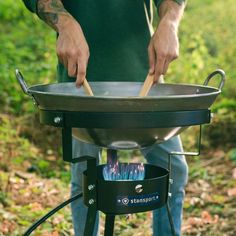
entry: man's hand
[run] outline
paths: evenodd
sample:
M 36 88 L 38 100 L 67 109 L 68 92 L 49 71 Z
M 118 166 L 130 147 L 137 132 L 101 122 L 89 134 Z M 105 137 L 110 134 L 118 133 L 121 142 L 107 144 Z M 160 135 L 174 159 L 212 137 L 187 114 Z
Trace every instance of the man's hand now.
M 42 20 L 43 20 L 55 30 L 57 31 L 59 35 L 57 41 L 57 54 L 60 62 L 66 67 L 68 71 L 68 75 L 72 77 L 76 77 L 76 86 L 81 86 L 85 78 L 86 74 L 87 65 L 89 56 L 89 48 L 85 38 L 82 30 L 78 22 L 67 12 L 62 3 L 61 0 L 38 0 L 38 14 Z
M 86 74 L 87 65 L 89 57 L 89 48 L 81 28 L 79 24 L 75 20 L 71 19 L 62 24 L 59 28 L 59 35 L 57 41 L 57 53 L 59 60 L 68 70 L 68 75 L 72 77 L 76 77 L 76 86 L 78 87 L 82 85 Z
M 178 31 L 178 27 L 182 14 L 184 6 L 181 6 L 171 0 L 165 0 L 161 5 L 159 14 L 161 19 L 156 31 L 152 37 L 148 47 L 149 63 L 150 68 L 149 71 L 150 74 L 154 74 L 154 82 L 157 82 L 162 74 L 166 74 L 169 65 L 172 61 L 178 57 L 179 53 L 179 47 L 178 34 L 177 36 Z

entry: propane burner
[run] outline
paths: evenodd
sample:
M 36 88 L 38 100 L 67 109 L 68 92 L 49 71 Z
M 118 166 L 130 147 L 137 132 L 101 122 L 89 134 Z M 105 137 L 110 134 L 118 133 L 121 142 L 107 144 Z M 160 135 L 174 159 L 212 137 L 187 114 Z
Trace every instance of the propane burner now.
M 95 166 L 93 171 L 86 170 L 84 173 L 83 184 L 84 201 L 87 206 L 90 206 L 91 199 L 95 199 L 97 209 L 107 214 L 115 215 L 118 214 L 126 214 L 147 211 L 156 209 L 165 205 L 167 200 L 169 180 L 169 170 L 149 164 L 137 163 L 120 163 L 116 162 L 114 165 L 112 164 L 99 165 Z M 91 191 L 89 179 L 92 173 L 96 175 L 96 184 L 95 188 Z M 91 195 L 96 188 L 96 197 L 92 198 Z
M 121 163 L 118 161 L 117 150 L 111 149 L 107 149 L 107 164 L 105 165 L 104 166 L 102 171 L 104 180 L 109 181 L 130 181 L 143 180 L 145 176 L 145 171 L 144 164 L 142 163 Z
M 103 176 L 105 180 L 115 181 L 124 180 L 131 181 L 139 180 L 143 180 L 145 175 L 145 169 L 143 163 L 120 163 L 116 162 L 115 164 L 106 164 L 103 168 Z
M 139 146 L 140 145 L 136 142 L 132 141 L 128 141 L 124 140 L 126 141 L 118 141 L 112 142 L 109 146 L 110 148 L 119 149 L 125 149 L 123 150 L 128 149 L 126 150 L 131 149 L 137 149 Z

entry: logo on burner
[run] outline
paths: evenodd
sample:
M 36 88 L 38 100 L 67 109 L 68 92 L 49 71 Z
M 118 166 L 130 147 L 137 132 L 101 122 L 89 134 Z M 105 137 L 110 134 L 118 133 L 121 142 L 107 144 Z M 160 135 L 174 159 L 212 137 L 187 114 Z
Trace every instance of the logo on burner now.
M 147 194 L 136 196 L 138 195 L 132 196 L 118 196 L 117 199 L 117 205 L 120 206 L 138 206 L 151 205 L 156 203 L 159 202 L 159 196 L 160 196 L 158 192 L 155 193 Z
M 123 204 L 126 205 L 129 203 L 129 199 L 127 198 L 123 198 L 122 201 Z

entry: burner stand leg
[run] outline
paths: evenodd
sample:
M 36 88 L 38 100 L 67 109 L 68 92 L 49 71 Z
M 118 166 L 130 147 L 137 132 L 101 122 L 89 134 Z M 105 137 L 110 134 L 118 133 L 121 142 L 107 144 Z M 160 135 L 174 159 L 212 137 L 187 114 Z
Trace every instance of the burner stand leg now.
M 94 229 L 95 227 L 96 215 L 97 211 L 96 208 L 92 207 L 88 207 L 88 210 L 87 215 L 85 228 L 84 232 L 84 236 L 93 236 Z
M 172 236 L 176 236 L 175 232 L 174 225 L 170 210 L 169 204 L 167 201 L 166 207 L 169 221 L 171 230 Z
M 86 184 L 84 184 L 83 188 L 84 198 L 84 202 L 88 207 L 88 209 L 86 221 L 84 233 L 84 236 L 93 236 L 95 226 L 97 209 L 96 183 L 97 177 L 97 173 L 96 158 L 87 156 L 84 157 L 80 159 L 87 160 L 87 180 Z
M 170 226 L 171 230 L 171 232 L 172 236 L 176 236 L 173 220 L 170 209 L 169 202 L 169 194 L 171 183 L 170 179 L 171 180 L 172 179 L 171 172 L 171 155 L 173 154 L 169 154 L 168 157 L 168 162 L 169 176 L 168 191 L 168 195 L 166 205 L 167 212 Z
M 176 155 L 183 155 L 194 156 L 198 156 L 200 155 L 201 145 L 202 127 L 200 124 L 199 128 L 199 132 L 197 146 L 197 151 L 195 152 L 184 152 L 174 151 L 170 153 L 169 152 L 168 159 L 168 164 L 169 176 L 169 180 L 168 193 L 170 190 L 170 186 L 171 182 L 170 180 L 172 180 L 173 182 L 171 175 L 171 156 Z M 172 219 L 169 203 L 169 197 L 168 195 L 166 206 L 167 211 L 170 225 L 172 234 L 172 236 L 176 236 L 175 230 L 174 228 L 173 217 Z
M 111 215 L 107 214 L 106 216 L 105 225 L 105 229 L 104 236 L 113 236 L 114 226 L 115 219 L 115 215 Z

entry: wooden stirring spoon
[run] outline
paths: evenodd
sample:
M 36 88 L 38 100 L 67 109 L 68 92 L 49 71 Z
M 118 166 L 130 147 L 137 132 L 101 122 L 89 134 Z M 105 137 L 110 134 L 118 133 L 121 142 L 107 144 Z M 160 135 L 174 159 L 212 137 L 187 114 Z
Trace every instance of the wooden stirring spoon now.
M 147 96 L 153 84 L 154 80 L 154 74 L 152 75 L 150 75 L 149 72 L 146 78 L 139 94 L 140 97 L 144 97 Z M 163 75 L 161 75 L 158 82 L 162 82 L 163 80 Z
M 86 78 L 85 78 L 83 83 L 83 87 L 87 95 L 92 96 L 94 96 L 93 92 Z

